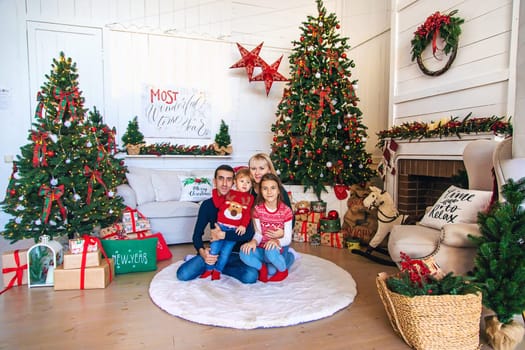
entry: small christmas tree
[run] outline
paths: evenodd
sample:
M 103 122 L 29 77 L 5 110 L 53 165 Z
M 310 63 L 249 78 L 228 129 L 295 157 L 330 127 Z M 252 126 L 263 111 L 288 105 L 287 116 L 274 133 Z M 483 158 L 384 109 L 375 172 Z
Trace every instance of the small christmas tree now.
M 337 31 L 340 27 L 335 14 L 327 15 L 322 0 L 317 0 L 318 17 L 309 16 L 301 28 L 302 32 L 300 40 L 293 42 L 293 51 L 289 58 L 291 66 L 291 78 L 278 106 L 276 122 L 272 125 L 273 139 L 271 158 L 284 183 L 298 183 L 314 190 L 319 198 L 326 185 L 342 185 L 363 184 L 376 174 L 370 169 L 371 157 L 365 150 L 366 132 L 367 127 L 362 123 L 362 113 L 357 106 L 358 99 L 355 92 L 356 81 L 351 80 L 350 68 L 355 67 L 354 62 L 348 59 L 346 52 L 349 48 L 348 39 L 340 37 Z
M 144 142 L 144 135 L 140 132 L 139 127 L 138 118 L 136 115 L 133 119 L 128 122 L 127 128 L 125 132 L 122 137 L 122 142 L 123 140 L 124 145 L 134 145 L 143 144 Z
M 227 124 L 222 119 L 221 121 L 220 128 L 218 133 L 216 134 L 215 139 L 214 148 L 217 153 L 222 154 L 232 154 L 231 138 L 229 134 L 229 128 Z
M 21 155 L 17 156 L 13 164 L 13 171 L 8 185 L 6 198 L 2 205 L 5 212 L 13 216 L 6 225 L 3 234 L 5 238 L 13 242 L 25 238 L 33 238 L 36 242 L 42 234 L 53 237 L 82 235 L 93 232 L 94 227 L 110 225 L 119 219 L 124 207 L 121 198 L 116 196 L 116 186 L 124 181 L 124 169 L 108 150 L 108 146 L 113 143 L 109 135 L 104 139 L 104 126 L 94 118 L 87 122 L 84 117 L 86 111 L 83 107 L 83 99 L 78 88 L 76 64 L 60 52 L 60 58 L 53 60 L 52 70 L 37 96 L 38 104 L 34 119 L 33 127 L 28 136 L 29 143 L 21 147 Z
M 477 256 L 475 260 L 475 280 L 480 284 L 483 294 L 483 304 L 488 308 L 494 311 L 501 323 L 506 324 L 510 323 L 514 315 L 522 313 L 525 307 L 525 183 L 525 177 L 517 181 L 510 179 L 502 188 L 502 192 L 505 202 L 497 202 L 488 213 L 480 213 L 477 218 L 481 233 L 481 237 L 471 237 L 478 247 Z

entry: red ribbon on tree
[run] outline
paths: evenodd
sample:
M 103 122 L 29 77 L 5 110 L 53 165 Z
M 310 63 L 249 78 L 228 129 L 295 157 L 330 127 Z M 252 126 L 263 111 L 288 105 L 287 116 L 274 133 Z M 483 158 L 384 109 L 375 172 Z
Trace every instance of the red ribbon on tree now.
M 48 165 L 46 160 L 47 144 L 48 132 L 33 131 L 31 137 L 32 140 L 35 144 L 33 152 L 33 157 L 32 161 L 33 167 L 46 166 Z M 42 162 L 40 162 L 40 158 L 42 158 Z
M 109 266 L 109 281 L 111 282 L 113 277 L 112 275 L 111 262 L 108 257 L 105 251 L 99 238 L 87 235 L 83 235 L 84 242 L 82 256 L 81 260 L 80 277 L 80 289 L 83 290 L 85 286 L 85 274 L 88 246 L 91 245 L 97 244 L 104 258 L 107 262 Z
M 110 128 L 106 126 L 102 128 L 102 131 L 106 134 L 108 138 L 107 143 L 107 152 L 111 154 L 112 152 L 113 154 L 117 153 L 116 143 L 115 138 L 116 132 L 115 128 L 111 129 L 108 129 Z
M 38 92 L 37 95 L 37 99 L 38 103 L 35 112 L 35 119 L 42 119 L 42 113 L 44 105 L 43 100 L 43 96 L 41 92 Z
M 88 204 L 90 204 L 93 190 L 93 183 L 97 182 L 101 184 L 104 188 L 107 194 L 108 190 L 107 187 L 102 178 L 100 171 L 96 170 L 92 170 L 89 166 L 85 165 L 84 168 L 84 175 L 89 178 L 88 179 L 88 192 L 86 202 Z
M 71 91 L 67 92 L 62 91 L 61 89 L 57 87 L 54 92 L 54 96 L 58 101 L 58 109 L 57 116 L 55 120 L 56 122 L 61 121 L 68 106 L 70 111 L 72 121 L 75 118 L 74 113 L 77 107 L 75 101 L 80 99 L 78 88 L 74 87 Z
M 60 198 L 64 193 L 64 185 L 60 185 L 53 188 L 50 188 L 48 185 L 44 184 L 39 188 L 39 195 L 44 197 L 44 206 L 42 215 L 44 220 L 44 224 L 48 222 L 53 202 L 56 201 L 59 207 L 60 214 L 65 222 L 67 217 L 67 213 L 65 207 L 64 207 Z
M 17 286 L 22 285 L 23 272 L 28 269 L 28 268 L 27 264 L 21 265 L 20 264 L 19 250 L 15 250 L 13 253 L 16 266 L 14 267 L 3 268 L 2 271 L 3 274 L 12 273 L 10 272 L 15 272 L 15 274 L 4 289 L 0 291 L 0 295 L 12 288 L 15 284 L 15 282 Z

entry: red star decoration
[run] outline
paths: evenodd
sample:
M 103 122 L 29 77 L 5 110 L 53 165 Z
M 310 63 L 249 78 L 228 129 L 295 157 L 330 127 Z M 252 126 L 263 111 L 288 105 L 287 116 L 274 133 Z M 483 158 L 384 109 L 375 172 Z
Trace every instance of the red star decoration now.
M 242 56 L 240 60 L 231 66 L 230 68 L 240 68 L 245 67 L 248 77 L 251 82 L 253 73 L 254 67 L 261 67 L 264 61 L 259 57 L 259 53 L 261 50 L 263 42 L 251 51 L 249 51 L 242 46 L 237 42 L 237 46 Z
M 270 66 L 264 61 L 262 59 L 262 72 L 256 76 L 252 78 L 252 81 L 264 81 L 266 89 L 266 93 L 268 97 L 268 95 L 272 85 L 274 81 L 288 81 L 288 79 L 282 75 L 277 71 L 283 56 L 282 56 Z

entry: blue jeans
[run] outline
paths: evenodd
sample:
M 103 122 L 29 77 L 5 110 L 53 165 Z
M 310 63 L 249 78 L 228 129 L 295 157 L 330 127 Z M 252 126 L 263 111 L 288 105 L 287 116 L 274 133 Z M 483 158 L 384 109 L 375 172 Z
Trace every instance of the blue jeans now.
M 232 277 L 246 284 L 251 284 L 257 282 L 258 276 L 258 271 L 252 267 L 245 265 L 241 260 L 238 252 L 232 252 L 229 257 L 228 261 L 224 267 L 222 273 Z M 186 281 L 192 280 L 200 276 L 206 270 L 206 264 L 200 255 L 196 255 L 196 256 L 185 262 L 181 265 L 177 271 L 177 277 L 179 280 Z
M 282 253 L 279 249 L 275 249 L 265 250 L 264 248 L 258 247 L 253 251 L 248 254 L 246 254 L 241 251 L 239 254 L 242 261 L 247 265 L 257 269 L 257 271 L 261 269 L 263 263 L 268 263 L 268 274 L 271 275 L 275 274 L 276 270 L 280 271 L 284 271 L 290 268 L 293 263 L 295 258 L 294 258 L 293 254 L 288 251 L 288 246 L 282 248 Z
M 215 255 L 219 255 L 215 265 L 206 264 L 206 270 L 212 270 L 214 269 L 220 272 L 222 272 L 228 261 L 230 255 L 236 242 L 234 241 L 229 241 L 222 239 L 223 240 L 212 241 L 210 244 L 210 254 Z

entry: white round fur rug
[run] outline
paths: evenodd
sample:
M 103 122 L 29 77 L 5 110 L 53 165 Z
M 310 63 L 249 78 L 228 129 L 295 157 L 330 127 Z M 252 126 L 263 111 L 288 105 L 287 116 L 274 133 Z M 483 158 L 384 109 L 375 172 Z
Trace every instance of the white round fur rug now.
M 149 289 L 151 299 L 157 306 L 169 313 L 187 320 L 202 324 L 241 329 L 248 329 L 289 326 L 330 316 L 336 312 L 352 303 L 357 292 L 355 282 L 350 274 L 330 261 L 302 253 L 289 271 L 289 275 L 283 282 L 244 284 L 233 278 L 223 275 L 220 280 L 200 279 L 184 282 L 177 279 L 176 272 L 182 261 L 169 265 L 154 276 Z

